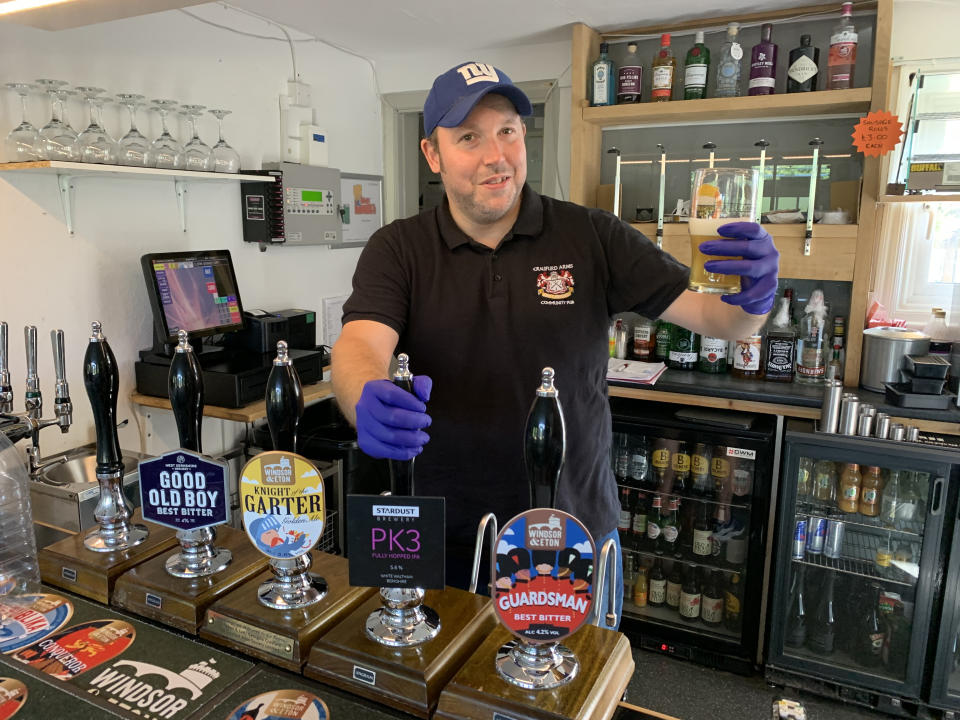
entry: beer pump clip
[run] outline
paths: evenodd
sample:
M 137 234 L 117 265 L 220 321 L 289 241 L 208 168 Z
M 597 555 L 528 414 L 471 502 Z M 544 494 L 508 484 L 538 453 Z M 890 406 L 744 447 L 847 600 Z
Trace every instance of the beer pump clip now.
M 818 136 L 809 141 L 808 145 L 812 148 L 812 154 L 807 213 L 806 218 L 806 226 L 804 238 L 803 254 L 806 256 L 811 256 L 811 242 L 815 211 L 815 206 L 817 183 L 819 172 L 819 158 L 820 148 L 824 143 Z
M 168 394 L 178 430 L 180 448 L 153 459 L 140 462 L 141 506 L 146 520 L 175 529 L 181 551 L 170 556 L 165 563 L 166 572 L 177 578 L 196 578 L 210 576 L 227 568 L 232 560 L 232 552 L 228 549 L 215 546 L 216 526 L 230 521 L 228 465 L 203 455 L 201 447 L 201 431 L 204 403 L 204 393 L 202 371 L 185 330 L 180 330 L 168 377 Z
M 558 687 L 573 680 L 580 667 L 574 652 L 559 642 L 590 621 L 599 623 L 599 613 L 594 612 L 594 574 L 596 546 L 587 528 L 572 515 L 555 509 L 557 488 L 565 456 L 565 425 L 551 367 L 542 370 L 541 383 L 528 415 L 525 431 L 524 458 L 530 489 L 531 509 L 511 519 L 497 535 L 495 560 L 491 579 L 495 610 L 502 624 L 517 638 L 500 647 L 495 662 L 499 675 L 511 685 L 530 690 L 544 690 Z M 614 598 L 617 572 L 606 573 L 605 569 L 611 561 L 616 542 L 611 539 L 604 546 L 600 557 L 598 581 L 608 581 L 609 611 L 605 617 L 609 626 L 616 625 Z M 474 567 L 479 566 L 479 558 L 475 556 Z
M 99 524 L 84 539 L 84 546 L 91 551 L 105 553 L 129 549 L 144 542 L 148 536 L 147 526 L 131 523 L 132 508 L 123 493 L 121 485 L 124 471 L 117 433 L 116 413 L 119 379 L 116 359 L 102 332 L 101 322 L 93 321 L 91 335 L 84 357 L 83 375 L 85 388 L 91 404 L 95 423 L 97 456 L 96 475 L 101 495 L 93 513 Z
M 325 500 L 323 482 L 319 472 L 311 462 L 295 452 L 298 425 L 304 409 L 301 382 L 288 352 L 288 344 L 283 340 L 277 342 L 277 354 L 267 382 L 266 399 L 266 415 L 274 450 L 261 453 L 250 460 L 243 469 L 240 485 L 245 531 L 256 548 L 269 558 L 269 565 L 274 577 L 260 584 L 257 595 L 259 602 L 266 607 L 282 610 L 306 608 L 319 602 L 326 596 L 328 587 L 325 579 L 309 572 L 312 565 L 310 551 L 321 538 L 325 521 Z
M 439 633 L 441 625 L 439 615 L 430 607 L 423 605 L 424 589 L 419 587 L 411 588 L 386 587 L 379 589 L 382 607 L 369 614 L 365 624 L 365 632 L 370 639 L 385 646 L 403 648 L 420 645 L 434 638 Z M 406 461 L 389 460 L 391 496 L 415 496 L 414 481 L 414 459 Z M 392 378 L 393 384 L 413 394 L 413 376 L 409 370 L 409 355 L 400 352 L 398 356 L 398 366 Z

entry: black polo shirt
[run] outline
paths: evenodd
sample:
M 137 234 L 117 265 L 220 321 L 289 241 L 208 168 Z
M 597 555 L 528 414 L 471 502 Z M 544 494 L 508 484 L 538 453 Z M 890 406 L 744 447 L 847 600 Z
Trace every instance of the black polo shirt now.
M 416 494 L 446 496 L 448 549 L 471 547 L 482 514 L 493 511 L 501 524 L 530 505 L 522 452 L 524 423 L 545 366 L 553 367 L 566 422 L 567 450 L 558 493 L 558 507 L 579 517 L 596 538 L 616 528 L 619 499 L 610 465 L 611 428 L 606 379 L 609 319 L 613 313 L 631 310 L 656 319 L 682 292 L 688 283 L 688 269 L 610 213 L 540 196 L 525 185 L 518 219 L 495 251 L 470 239 L 453 221 L 446 198 L 442 206 L 392 223 L 375 233 L 361 254 L 353 280 L 353 293 L 344 306 L 343 323 L 362 319 L 385 323 L 400 334 L 397 351 L 409 354 L 412 373 L 429 375 L 434 383 L 428 411 L 434 421 L 427 431 L 432 438 L 415 463 Z

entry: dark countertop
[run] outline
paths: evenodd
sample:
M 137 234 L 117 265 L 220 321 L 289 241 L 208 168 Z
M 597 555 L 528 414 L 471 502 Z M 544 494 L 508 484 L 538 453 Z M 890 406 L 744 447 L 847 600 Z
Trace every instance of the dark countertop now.
M 736 378 L 729 374 L 711 374 L 694 371 L 677 370 L 668 368 L 653 386 L 613 381 L 609 382 L 610 386 L 683 394 L 707 396 L 735 400 L 813 408 L 820 407 L 823 394 L 823 386 L 797 383 L 784 383 Z M 878 411 L 902 418 L 910 418 L 949 423 L 960 423 L 960 408 L 953 404 L 947 410 L 936 410 L 898 407 L 886 403 L 885 395 L 858 388 L 844 388 L 848 392 L 855 392 L 862 401 L 874 405 Z

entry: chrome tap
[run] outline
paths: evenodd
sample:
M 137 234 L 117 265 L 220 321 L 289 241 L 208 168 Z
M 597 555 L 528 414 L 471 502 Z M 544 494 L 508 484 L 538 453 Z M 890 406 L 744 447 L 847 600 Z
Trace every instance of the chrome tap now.
M 6 322 L 0 322 L 0 413 L 12 413 L 13 409 L 13 392 L 10 378 L 9 365 L 8 326 Z
M 39 386 L 39 381 L 37 373 L 37 327 L 30 325 L 24 328 L 27 373 L 26 382 L 26 390 L 24 398 L 25 409 L 29 418 L 39 420 L 42 415 L 42 396 Z
M 72 404 L 70 399 L 68 383 L 66 379 L 64 333 L 62 329 L 51 330 L 51 338 L 56 378 L 55 393 L 55 416 L 62 433 L 66 433 L 72 423 Z

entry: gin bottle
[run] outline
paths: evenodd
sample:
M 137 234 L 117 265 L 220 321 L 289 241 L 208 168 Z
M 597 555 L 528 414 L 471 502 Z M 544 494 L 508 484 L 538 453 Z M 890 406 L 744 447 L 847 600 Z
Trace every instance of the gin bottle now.
M 614 65 L 608 58 L 608 43 L 600 43 L 600 57 L 593 63 L 592 70 L 591 102 L 592 106 L 602 106 L 613 105 L 615 100 L 615 78 Z
M 741 62 L 743 55 L 743 50 L 738 40 L 739 24 L 731 21 L 727 29 L 727 38 L 721 48 L 717 68 L 716 97 L 735 97 L 740 95 L 740 84 Z
M 823 381 L 826 371 L 827 330 L 826 332 L 827 309 L 822 290 L 817 289 L 812 292 L 801 322 L 799 336 L 797 341 L 796 380 L 802 383 L 819 383 Z

